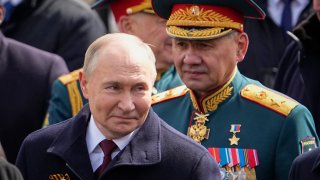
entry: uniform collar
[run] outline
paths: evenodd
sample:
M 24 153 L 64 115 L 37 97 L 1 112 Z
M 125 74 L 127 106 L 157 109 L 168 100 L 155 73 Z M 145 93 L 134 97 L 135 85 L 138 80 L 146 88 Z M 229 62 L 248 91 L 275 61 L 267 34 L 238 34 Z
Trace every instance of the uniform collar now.
M 233 86 L 231 82 L 233 81 L 238 71 L 236 67 L 235 69 L 232 76 L 228 82 L 219 89 L 217 91 L 210 93 L 203 97 L 199 100 L 196 99 L 195 93 L 191 90 L 190 91 L 190 96 L 194 109 L 199 112 L 204 113 L 208 113 L 213 112 L 218 108 L 220 104 L 229 99 L 233 92 Z

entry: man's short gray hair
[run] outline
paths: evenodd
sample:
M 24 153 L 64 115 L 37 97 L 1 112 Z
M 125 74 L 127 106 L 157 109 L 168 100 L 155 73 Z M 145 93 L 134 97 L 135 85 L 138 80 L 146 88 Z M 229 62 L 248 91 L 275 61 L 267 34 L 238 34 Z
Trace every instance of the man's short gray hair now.
M 113 42 L 114 43 L 119 43 L 119 42 L 123 43 L 123 46 L 129 48 L 133 48 L 144 50 L 145 53 L 148 58 L 145 60 L 150 61 L 150 66 L 152 74 L 152 77 L 156 78 L 156 71 L 155 62 L 156 60 L 152 50 L 149 46 L 149 45 L 143 42 L 142 40 L 135 36 L 123 33 L 111 33 L 113 34 L 108 34 L 101 37 L 94 41 L 89 47 L 86 52 L 85 57 L 83 69 L 84 74 L 88 76 L 92 73 L 98 63 L 99 57 L 100 54 L 102 49 L 112 47 Z

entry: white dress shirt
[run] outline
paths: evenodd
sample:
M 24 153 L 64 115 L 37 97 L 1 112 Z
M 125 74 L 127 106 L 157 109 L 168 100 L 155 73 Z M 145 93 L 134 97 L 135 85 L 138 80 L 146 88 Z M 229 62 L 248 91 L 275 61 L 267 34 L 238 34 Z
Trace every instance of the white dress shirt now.
M 268 13 L 271 18 L 275 23 L 277 25 L 280 27 L 281 26 L 281 22 L 282 14 L 284 8 L 284 4 L 282 0 L 268 0 L 268 8 L 267 6 Z M 292 25 L 293 27 L 297 24 L 300 15 L 307 6 L 309 4 L 309 0 L 292 0 L 291 6 L 292 14 Z
M 92 115 L 91 116 L 87 129 L 86 138 L 87 147 L 89 154 L 90 159 L 93 170 L 94 173 L 102 163 L 103 162 L 104 154 L 99 144 L 101 141 L 108 138 L 103 135 L 97 127 Z M 113 142 L 117 145 L 117 149 L 113 151 L 111 155 L 112 159 L 123 149 L 127 146 L 133 137 L 136 132 L 137 132 L 139 128 L 125 136 L 118 139 L 113 139 Z

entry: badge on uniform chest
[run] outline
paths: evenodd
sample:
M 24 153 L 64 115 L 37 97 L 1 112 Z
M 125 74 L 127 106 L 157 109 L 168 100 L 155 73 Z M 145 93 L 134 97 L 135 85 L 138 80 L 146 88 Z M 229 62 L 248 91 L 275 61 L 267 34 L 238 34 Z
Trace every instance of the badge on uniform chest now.
M 229 138 L 230 144 L 231 145 L 238 145 L 238 140 L 239 142 L 240 138 L 236 137 L 236 133 L 239 133 L 240 132 L 241 124 L 231 124 L 230 132 L 234 134 L 233 135 L 232 138 Z
M 205 126 L 205 123 L 210 120 L 207 118 L 209 115 L 210 114 L 196 113 L 195 112 L 196 116 L 194 119 L 195 120 L 195 124 L 189 127 L 188 130 L 188 136 L 192 138 L 194 140 L 199 143 L 201 143 L 202 140 L 207 139 L 208 139 L 210 131 L 210 129 Z

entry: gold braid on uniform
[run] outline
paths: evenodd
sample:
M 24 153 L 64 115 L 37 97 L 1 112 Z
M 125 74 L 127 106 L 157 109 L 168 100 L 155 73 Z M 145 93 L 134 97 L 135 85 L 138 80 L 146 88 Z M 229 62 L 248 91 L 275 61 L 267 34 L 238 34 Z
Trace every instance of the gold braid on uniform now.
M 76 115 L 80 110 L 83 106 L 82 95 L 81 97 L 80 91 L 77 84 L 79 77 L 79 72 L 83 69 L 78 69 L 80 70 L 76 70 L 68 74 L 61 76 L 58 78 L 66 87 L 68 91 L 69 98 L 71 107 L 72 116 Z

